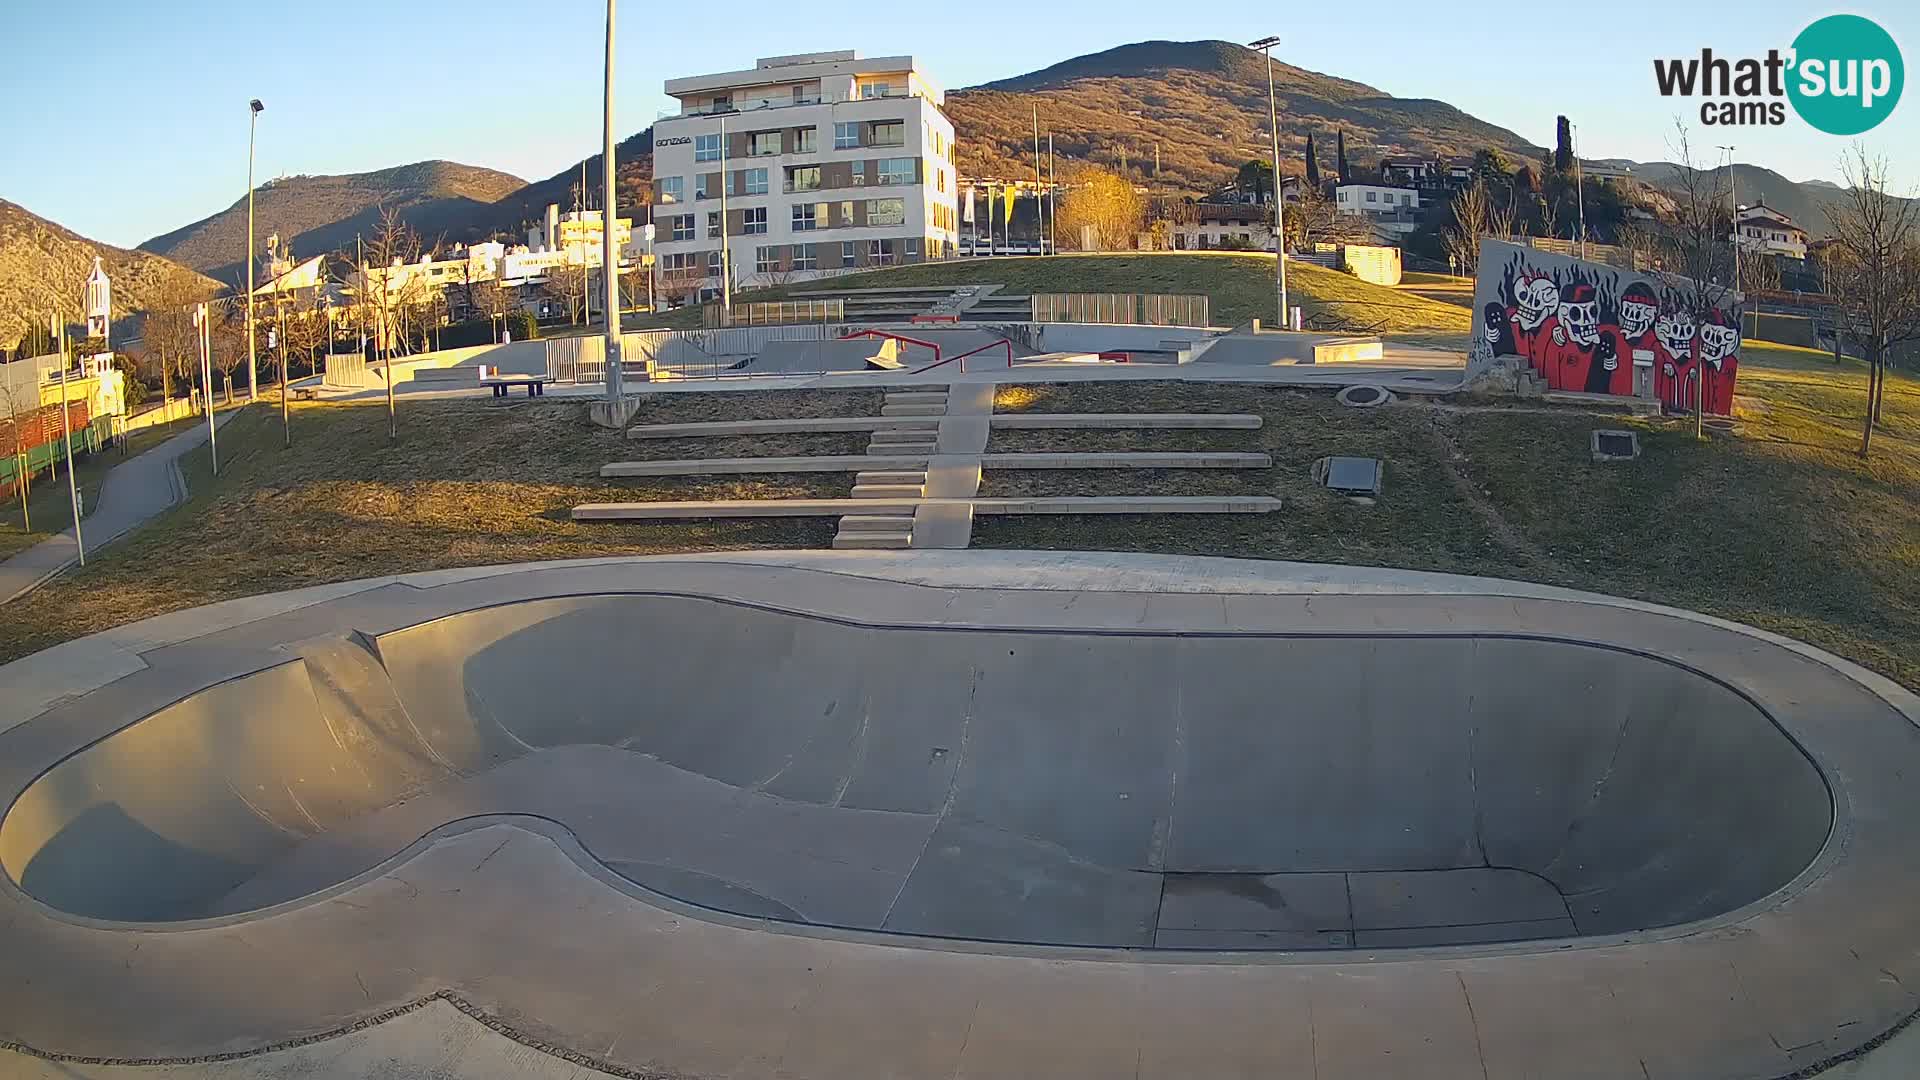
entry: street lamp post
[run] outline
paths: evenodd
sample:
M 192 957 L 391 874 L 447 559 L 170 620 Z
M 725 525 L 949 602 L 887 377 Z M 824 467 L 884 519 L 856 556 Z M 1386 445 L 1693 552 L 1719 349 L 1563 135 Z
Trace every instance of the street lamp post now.
M 618 262 L 615 222 L 617 213 L 614 114 L 615 0 L 607 0 L 604 73 L 603 131 L 603 271 L 606 287 L 605 390 L 611 416 L 617 424 L 623 420 L 623 404 L 620 311 L 617 276 Z
M 1723 145 L 1718 147 L 1726 156 L 1731 202 L 1731 235 L 1733 264 L 1733 287 L 1737 293 L 1741 289 L 1740 262 L 1740 249 L 1741 245 L 1738 224 L 1737 182 L 1735 177 L 1733 153 L 1737 147 L 1730 145 Z
M 1569 123 L 1569 135 L 1575 174 L 1577 205 L 1577 225 L 1579 236 L 1580 258 L 1587 259 L 1587 235 L 1584 223 L 1584 178 L 1578 147 L 1577 125 Z
M 1277 296 L 1280 322 L 1283 329 L 1291 329 L 1287 302 L 1286 255 L 1284 237 L 1284 211 L 1280 188 L 1280 158 L 1277 125 L 1277 105 L 1274 87 L 1271 48 L 1281 42 L 1278 36 L 1267 36 L 1250 43 L 1249 47 L 1261 50 L 1265 55 L 1269 86 L 1270 132 L 1272 163 L 1272 197 L 1275 210 L 1274 221 Z
M 264 110 L 264 104 L 257 98 L 250 100 L 247 211 L 248 217 L 246 258 L 249 402 L 257 401 L 258 397 L 254 310 L 254 186 L 253 180 L 255 133 L 258 114 Z

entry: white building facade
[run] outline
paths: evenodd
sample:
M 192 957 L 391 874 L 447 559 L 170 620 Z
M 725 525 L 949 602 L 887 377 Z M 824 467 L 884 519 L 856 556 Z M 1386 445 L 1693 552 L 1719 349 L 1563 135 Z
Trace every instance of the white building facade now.
M 666 92 L 681 102 L 681 113 L 657 121 L 654 131 L 654 252 L 664 290 L 684 289 L 677 301 L 719 292 L 723 229 L 735 285 L 766 285 L 856 270 L 954 257 L 957 240 L 958 186 L 953 165 L 953 126 L 942 111 L 944 96 L 909 56 L 861 59 L 851 50 L 759 59 L 752 70 L 667 80 Z
M 1781 256 L 1803 260 L 1807 256 L 1809 235 L 1788 216 L 1762 204 L 1739 207 L 1736 219 L 1735 239 L 1742 251 Z
M 1335 206 L 1338 213 L 1368 217 L 1376 231 L 1387 236 L 1403 235 L 1415 231 L 1419 223 L 1421 200 L 1419 191 L 1411 188 L 1361 184 L 1344 184 L 1336 187 Z

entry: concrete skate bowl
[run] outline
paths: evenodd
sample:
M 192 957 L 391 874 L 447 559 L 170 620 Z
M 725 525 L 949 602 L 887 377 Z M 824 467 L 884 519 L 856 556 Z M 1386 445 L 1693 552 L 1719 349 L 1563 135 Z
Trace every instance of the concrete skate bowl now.
M 1697 672 L 1632 652 L 1560 641 L 1496 636 L 1178 635 L 875 627 L 681 595 L 612 595 L 535 600 L 465 612 L 378 636 L 332 635 L 289 646 L 298 658 L 194 692 L 64 759 L 27 786 L 0 824 L 0 864 L 27 894 L 70 915 L 158 923 L 243 913 L 298 899 L 361 875 L 437 829 L 479 815 L 526 814 L 561 823 L 606 867 L 648 891 L 738 915 L 895 934 L 1063 945 L 1197 949 L 1385 948 L 1610 935 L 1726 915 L 1787 885 L 1821 850 L 1834 820 L 1832 799 L 1817 768 L 1755 703 Z

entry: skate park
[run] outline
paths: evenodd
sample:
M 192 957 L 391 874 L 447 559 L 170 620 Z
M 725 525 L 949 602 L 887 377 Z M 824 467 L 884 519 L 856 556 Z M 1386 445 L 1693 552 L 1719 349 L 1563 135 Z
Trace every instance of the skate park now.
M 1909 1021 L 1919 933 L 1900 899 L 1918 880 L 1915 699 L 1892 684 L 1814 648 L 1705 616 L 1542 586 L 1426 573 L 1166 556 L 921 551 L 735 553 L 492 567 L 347 583 L 193 609 L 66 644 L 0 669 L 0 949 L 25 977 L 0 990 L 0 1044 L 35 1061 L 177 1063 L 271 1053 L 446 1002 L 509 1038 L 613 1075 L 1164 1075 L 1788 1077 L 1846 1062 Z

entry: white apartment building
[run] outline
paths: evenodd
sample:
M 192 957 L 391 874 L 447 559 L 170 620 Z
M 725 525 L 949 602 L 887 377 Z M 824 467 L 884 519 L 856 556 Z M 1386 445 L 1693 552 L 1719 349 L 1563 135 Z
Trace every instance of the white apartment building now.
M 723 227 L 736 285 L 769 284 L 867 268 L 952 257 L 958 238 L 958 186 L 953 164 L 953 126 L 941 110 L 944 96 L 909 55 L 863 59 L 850 50 L 758 59 L 754 69 L 667 80 L 664 90 L 680 102 L 681 112 L 656 122 L 654 142 L 654 250 L 663 287 L 696 282 L 704 299 L 719 292 Z
M 1419 225 L 1420 193 L 1417 189 L 1364 184 L 1344 184 L 1336 187 L 1335 208 L 1338 213 L 1369 217 L 1377 232 L 1390 236 L 1412 233 Z
M 1734 239 L 1743 251 L 1805 259 L 1808 251 L 1808 234 L 1789 217 L 1762 204 L 1740 207 L 1737 212 Z

